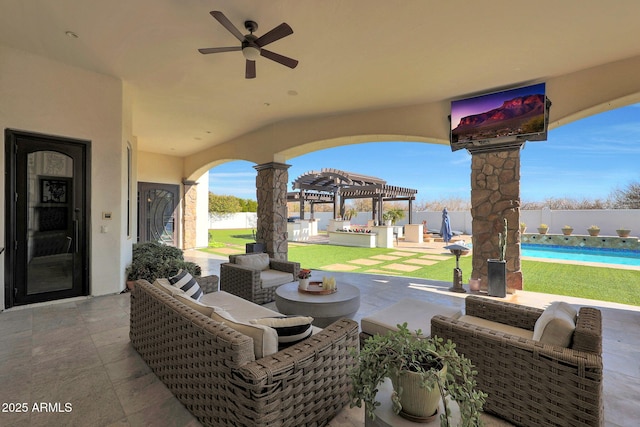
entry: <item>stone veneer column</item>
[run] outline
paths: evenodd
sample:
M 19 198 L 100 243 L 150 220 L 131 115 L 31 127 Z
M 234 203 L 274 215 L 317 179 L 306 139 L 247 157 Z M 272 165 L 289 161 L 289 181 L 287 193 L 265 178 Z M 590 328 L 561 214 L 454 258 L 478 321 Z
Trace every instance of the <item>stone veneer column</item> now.
M 472 238 L 473 250 L 472 260 L 473 264 L 472 278 L 481 278 L 481 289 L 486 290 L 488 285 L 487 276 L 487 259 L 499 259 L 499 234 L 503 228 L 503 218 L 507 219 L 508 224 L 506 258 L 507 262 L 507 292 L 512 293 L 516 290 L 521 290 L 523 282 L 521 269 L 520 234 L 519 228 L 520 216 L 520 149 L 513 149 L 504 151 L 472 154 L 471 189 Z
M 184 186 L 183 227 L 183 249 L 192 249 L 196 247 L 196 231 L 197 225 L 196 221 L 197 215 L 197 182 L 193 181 L 185 181 L 182 182 Z
M 258 172 L 256 179 L 257 197 L 258 207 L 256 241 L 265 245 L 268 254 L 273 258 L 279 260 L 288 260 L 287 207 L 287 197 L 288 169 L 291 165 L 273 162 L 254 166 Z

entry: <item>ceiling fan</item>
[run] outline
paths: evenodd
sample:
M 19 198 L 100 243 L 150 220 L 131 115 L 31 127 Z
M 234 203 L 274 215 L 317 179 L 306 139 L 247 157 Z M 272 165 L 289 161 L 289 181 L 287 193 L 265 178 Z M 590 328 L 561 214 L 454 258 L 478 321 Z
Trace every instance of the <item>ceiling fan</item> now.
M 252 34 L 258 29 L 258 24 L 254 21 L 249 20 L 244 22 L 244 26 L 250 32 L 244 36 L 229 20 L 221 11 L 211 11 L 210 14 L 222 25 L 241 42 L 241 46 L 210 48 L 202 48 L 197 50 L 203 54 L 207 54 L 234 51 L 241 51 L 246 59 L 246 65 L 245 78 L 251 79 L 256 77 L 256 59 L 260 56 L 267 58 L 293 69 L 298 65 L 298 61 L 265 49 L 263 47 L 287 36 L 294 32 L 289 25 L 284 22 L 263 35 L 259 37 Z

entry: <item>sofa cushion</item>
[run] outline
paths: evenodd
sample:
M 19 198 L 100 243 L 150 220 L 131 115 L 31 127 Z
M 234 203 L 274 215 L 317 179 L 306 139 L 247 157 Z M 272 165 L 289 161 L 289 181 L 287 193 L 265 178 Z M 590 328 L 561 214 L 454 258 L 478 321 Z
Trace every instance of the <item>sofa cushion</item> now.
M 494 330 L 505 333 L 511 335 L 518 336 L 527 339 L 532 339 L 533 335 L 532 331 L 504 324 L 473 316 L 468 315 L 464 315 L 458 318 L 459 321 Z
M 200 302 L 209 306 L 219 307 L 228 312 L 239 322 L 248 322 L 252 319 L 264 317 L 280 316 L 281 314 L 264 306 L 258 305 L 250 301 L 224 291 L 219 291 L 206 294 L 201 298 Z
M 533 334 L 533 339 L 542 343 L 547 344 L 569 348 L 570 347 L 573 336 L 577 311 L 567 303 L 561 302 L 554 302 L 549 305 L 535 323 Z
M 276 330 L 270 327 L 258 324 L 251 324 L 238 321 L 228 312 L 215 306 L 210 317 L 214 320 L 224 324 L 240 333 L 253 339 L 255 359 L 259 359 L 278 352 L 278 336 Z
M 169 278 L 170 283 L 180 289 L 184 291 L 186 295 L 192 298 L 197 301 L 199 301 L 203 294 L 201 289 L 197 282 L 187 270 L 180 269 L 176 275 Z
M 288 283 L 293 282 L 293 275 L 290 273 L 277 270 L 269 269 L 261 271 L 260 275 L 262 282 L 262 288 L 267 288 L 277 286 Z
M 172 296 L 184 294 L 183 290 L 172 285 L 171 284 L 168 279 L 164 278 L 158 278 L 153 282 L 153 286 L 166 293 Z
M 279 349 L 282 349 L 304 340 L 312 335 L 313 331 L 312 322 L 314 318 L 306 316 L 297 316 L 282 316 L 253 319 L 249 323 L 264 325 L 273 328 L 277 333 L 278 337 Z
M 187 296 L 184 294 L 175 294 L 174 298 L 183 303 L 189 307 L 195 310 L 208 317 L 210 317 L 214 309 L 214 308 L 201 303 L 201 302 L 197 301 L 192 298 Z
M 257 270 L 264 270 L 268 268 L 270 262 L 268 253 L 261 253 L 259 254 L 253 254 L 237 256 L 235 260 L 236 264 L 251 268 Z

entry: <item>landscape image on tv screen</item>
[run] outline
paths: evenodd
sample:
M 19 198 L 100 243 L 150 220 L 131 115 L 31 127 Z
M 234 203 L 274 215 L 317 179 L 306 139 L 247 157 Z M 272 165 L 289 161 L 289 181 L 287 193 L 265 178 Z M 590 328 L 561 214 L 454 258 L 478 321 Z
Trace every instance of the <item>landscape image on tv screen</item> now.
M 526 140 L 526 135 L 539 134 L 546 131 L 545 118 L 545 83 L 508 90 L 451 102 L 451 145 L 463 145 L 487 143 L 494 139 L 497 144 L 502 140 L 508 140 L 521 136 Z

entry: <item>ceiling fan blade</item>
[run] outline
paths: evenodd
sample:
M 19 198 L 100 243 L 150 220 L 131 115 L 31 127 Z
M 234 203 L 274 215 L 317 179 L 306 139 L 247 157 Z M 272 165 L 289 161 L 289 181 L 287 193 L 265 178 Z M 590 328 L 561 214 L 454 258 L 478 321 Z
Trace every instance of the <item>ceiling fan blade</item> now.
M 260 55 L 264 57 L 272 60 L 293 69 L 298 65 L 298 61 L 294 59 L 281 55 L 265 49 L 261 49 Z
M 259 47 L 265 46 L 280 39 L 285 37 L 293 33 L 293 31 L 289 25 L 285 23 L 283 23 L 258 38 L 255 42 Z
M 245 38 L 243 34 L 236 28 L 222 12 L 218 11 L 211 11 L 210 14 L 222 25 L 240 41 L 243 42 Z
M 197 50 L 202 54 L 207 54 L 225 52 L 235 51 L 239 51 L 242 49 L 241 46 L 237 46 L 233 47 L 228 47 L 206 48 L 201 48 Z
M 256 61 L 246 60 L 246 69 L 245 78 L 248 79 L 252 79 L 256 77 Z

